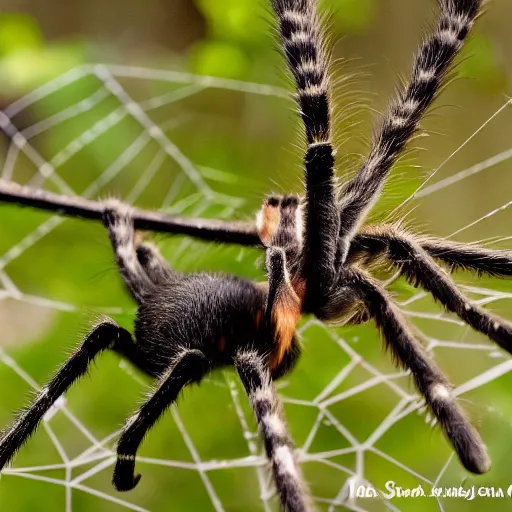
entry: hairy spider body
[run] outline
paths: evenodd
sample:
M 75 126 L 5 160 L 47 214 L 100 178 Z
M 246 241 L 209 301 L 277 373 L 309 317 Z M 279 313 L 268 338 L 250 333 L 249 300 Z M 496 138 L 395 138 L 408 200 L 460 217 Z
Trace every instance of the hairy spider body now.
M 134 333 L 147 373 L 157 377 L 168 368 L 178 346 L 202 350 L 209 361 L 213 362 L 215 368 L 233 364 L 233 354 L 241 348 L 259 347 L 271 356 L 272 376 L 275 380 L 291 369 L 297 358 L 300 350 L 295 337 L 280 337 L 276 334 L 269 336 L 263 321 L 267 296 L 264 287 L 247 279 L 200 273 L 185 276 L 173 284 L 157 284 L 140 305 L 135 323 Z M 277 326 L 270 326 L 276 332 Z
M 397 364 L 410 371 L 413 381 L 466 470 L 482 474 L 490 469 L 490 461 L 480 436 L 456 401 L 451 385 L 419 341 L 419 337 L 385 289 L 369 272 L 380 260 L 390 264 L 413 285 L 424 288 L 447 310 L 512 354 L 512 325 L 471 303 L 458 288 L 442 264 L 450 270 L 461 268 L 500 277 L 512 276 L 512 253 L 412 235 L 396 226 L 383 225 L 363 226 L 368 212 L 377 200 L 391 168 L 416 132 L 481 9 L 482 0 L 439 0 L 440 17 L 433 33 L 422 42 L 414 61 L 410 79 L 398 92 L 375 133 L 368 156 L 354 177 L 338 188 L 335 172 L 335 152 L 331 143 L 329 62 L 315 0 L 271 0 L 278 22 L 283 49 L 296 86 L 298 107 L 305 129 L 304 196 L 267 197 L 257 217 L 255 234 L 245 227 L 210 222 L 208 226 L 189 219 L 190 233 L 210 240 L 224 233 L 224 240 L 247 243 L 257 235 L 265 250 L 268 283 L 260 284 L 238 277 L 200 273 L 184 275 L 170 269 L 152 245 L 135 243 L 135 225 L 165 225 L 163 217 L 132 210 L 118 202 L 107 202 L 99 208 L 84 201 L 77 205 L 67 197 L 58 201 L 70 213 L 97 219 L 100 213 L 108 230 L 120 274 L 138 305 L 134 338 L 110 320 L 97 325 L 30 406 L 20 414 L 0 440 L 0 469 L 7 463 L 35 429 L 53 402 L 84 374 L 92 360 L 103 350 L 114 349 L 158 381 L 153 393 L 125 425 L 119 441 L 113 483 L 118 490 L 131 490 L 141 478 L 134 474 L 136 452 L 143 438 L 187 383 L 199 382 L 210 370 L 231 364 L 235 367 L 249 397 L 258 422 L 283 508 L 290 512 L 313 510 L 294 452 L 272 381 L 292 369 L 300 353 L 294 330 L 303 313 L 311 313 L 322 321 L 355 324 L 373 320 Z M 29 204 L 27 190 L 0 193 L 5 201 L 17 197 L 21 204 Z M 47 208 L 49 194 L 33 194 L 31 204 Z M 171 219 L 177 233 L 185 230 L 183 219 Z
M 292 306 L 283 295 L 275 302 L 279 310 L 273 314 L 265 312 L 268 301 L 268 288 L 265 283 L 258 283 L 233 275 L 200 273 L 184 274 L 173 271 L 160 256 L 156 248 L 149 244 L 136 245 L 133 223 L 129 209 L 121 203 L 111 200 L 105 210 L 104 216 L 118 265 L 129 291 L 139 305 L 135 323 L 136 352 L 124 354 L 151 376 L 160 377 L 169 367 L 179 351 L 184 349 L 201 350 L 212 369 L 233 364 L 233 357 L 239 350 L 251 350 L 255 348 L 268 355 L 272 378 L 276 379 L 291 369 L 299 355 L 299 347 L 294 335 L 295 327 L 300 317 L 300 310 L 292 310 Z M 280 222 L 284 225 L 288 216 L 284 215 Z
M 135 323 L 135 337 L 142 356 L 151 366 L 150 373 L 154 376 L 161 375 L 172 361 L 176 348 L 186 346 L 192 349 L 201 349 L 207 358 L 220 366 L 230 363 L 236 347 L 252 338 L 254 345 L 262 342 L 262 327 L 256 322 L 262 314 L 265 303 L 265 293 L 251 282 L 243 279 L 197 274 L 180 280 L 173 284 L 159 284 L 146 296 L 140 306 Z M 178 296 L 180 301 L 174 300 Z
M 144 371 L 160 380 L 160 385 L 156 393 L 128 423 L 119 441 L 118 458 L 113 483 L 118 490 L 130 490 L 139 482 L 140 475 L 134 476 L 135 453 L 144 435 L 185 384 L 199 381 L 211 370 L 228 365 L 236 366 L 249 393 L 259 394 L 253 405 L 260 422 L 267 430 L 265 438 L 268 457 L 274 459 L 276 478 L 293 458 L 291 447 L 270 382 L 287 372 L 294 364 L 299 354 L 298 346 L 294 336 L 295 324 L 289 329 L 287 303 L 276 312 L 272 311 L 272 300 L 266 287 L 245 279 L 227 275 L 197 274 L 180 274 L 170 269 L 154 247 L 146 244 L 136 245 L 133 223 L 129 209 L 118 201 L 109 201 L 104 211 L 104 221 L 107 227 L 119 270 L 130 292 L 139 305 L 135 326 L 135 342 L 126 343 L 113 347 Z M 288 239 L 286 231 L 295 229 L 295 211 L 285 207 L 275 199 L 275 209 L 281 208 L 279 222 L 271 239 L 274 243 L 285 243 Z M 286 293 L 274 298 L 277 305 L 286 298 Z M 304 501 L 295 491 L 290 495 L 290 499 Z M 268 201 L 262 209 L 262 216 L 269 214 Z M 286 484 L 294 486 L 287 477 Z M 297 488 L 303 488 L 299 481 Z

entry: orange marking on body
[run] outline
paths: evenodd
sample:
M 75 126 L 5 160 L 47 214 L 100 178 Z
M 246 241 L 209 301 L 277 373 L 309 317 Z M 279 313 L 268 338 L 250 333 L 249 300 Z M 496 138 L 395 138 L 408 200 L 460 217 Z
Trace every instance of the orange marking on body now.
M 271 240 L 278 228 L 280 223 L 280 214 L 279 207 L 271 206 L 268 204 L 264 204 L 260 211 L 258 221 L 258 232 L 260 239 L 264 245 L 268 246 L 271 242 Z
M 295 292 L 299 298 L 301 303 L 301 305 L 304 300 L 304 299 L 306 291 L 306 281 L 303 279 L 297 277 L 293 279 L 292 280 L 292 286 Z
M 220 352 L 222 352 L 225 350 L 226 346 L 226 340 L 224 336 L 221 336 L 218 347 Z
M 281 363 L 286 353 L 292 346 L 296 327 L 301 317 L 304 293 L 300 294 L 290 288 L 288 284 L 284 284 L 274 305 L 272 319 L 275 329 L 275 336 L 276 346 L 271 359 L 271 366 L 274 371 Z M 298 288 L 300 292 L 303 287 L 305 293 L 305 286 Z

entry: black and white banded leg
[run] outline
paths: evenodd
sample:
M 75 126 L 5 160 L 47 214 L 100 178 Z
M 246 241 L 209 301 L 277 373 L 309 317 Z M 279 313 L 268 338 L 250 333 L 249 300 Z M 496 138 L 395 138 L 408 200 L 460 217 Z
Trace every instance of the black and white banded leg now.
M 476 271 L 477 273 L 500 277 L 508 277 L 512 276 L 512 251 L 508 250 L 491 249 L 479 247 L 474 245 L 460 243 L 439 239 L 430 239 L 424 240 L 420 238 L 417 242 L 431 257 L 442 261 L 449 265 L 451 270 L 459 269 Z
M 392 167 L 418 129 L 419 123 L 439 91 L 456 56 L 461 49 L 481 8 L 482 0 L 439 0 L 440 16 L 434 33 L 423 41 L 415 58 L 410 79 L 404 88 L 400 90 L 381 121 L 381 125 L 374 137 L 368 157 L 354 178 L 343 187 L 339 209 L 340 219 L 338 266 L 343 265 L 349 252 L 351 241 L 365 218 L 368 211 L 378 198 L 384 183 Z
M 271 0 L 278 19 L 281 38 L 288 66 L 294 79 L 297 92 L 296 96 L 305 131 L 307 146 L 305 158 L 305 180 L 306 190 L 303 233 L 305 244 L 304 276 L 307 280 L 306 309 L 313 310 L 322 318 L 321 307 L 331 288 L 336 276 L 335 262 L 340 219 L 338 214 L 336 184 L 334 169 L 335 158 L 331 140 L 331 119 L 328 70 L 329 66 L 329 57 L 326 52 L 320 23 L 316 8 L 317 1 Z
M 49 383 L 40 390 L 32 404 L 21 412 L 11 426 L 0 435 L 0 469 L 8 463 L 23 444 L 34 432 L 45 414 L 62 394 L 66 392 L 71 385 L 86 373 L 89 366 L 98 354 L 107 349 L 113 349 L 119 352 L 132 355 L 135 363 L 138 359 L 135 355 L 136 349 L 129 332 L 119 326 L 112 321 L 103 321 L 90 332 L 79 347 L 63 365 Z
M 470 422 L 452 394 L 452 386 L 415 337 L 413 330 L 405 320 L 399 309 L 379 284 L 361 272 L 350 268 L 342 276 L 340 286 L 345 286 L 360 297 L 377 326 L 382 333 L 386 343 L 397 361 L 405 368 L 410 370 L 417 388 L 426 402 L 463 465 L 469 471 L 479 474 L 487 472 L 490 468 L 490 461 L 480 435 Z
M 171 269 L 159 252 L 156 246 L 150 243 L 146 242 L 139 245 L 136 250 L 137 258 L 144 271 L 151 281 L 156 285 L 158 285 L 172 281 L 178 278 L 178 274 Z
M 176 354 L 174 361 L 167 371 L 161 377 L 157 387 L 153 394 L 142 406 L 137 413 L 130 418 L 125 425 L 117 447 L 117 460 L 113 477 L 113 485 L 119 491 L 128 491 L 133 489 L 139 482 L 141 475 L 135 475 L 134 471 L 137 450 L 146 434 L 155 424 L 168 407 L 176 401 L 181 390 L 189 383 L 198 382 L 210 369 L 208 360 L 200 350 L 183 349 Z
M 428 292 L 449 311 L 455 314 L 474 329 L 490 338 L 502 348 L 512 354 L 512 327 L 509 323 L 472 303 L 459 289 L 451 277 L 432 258 L 413 237 L 398 230 L 392 231 L 388 230 L 378 239 L 381 243 L 385 255 L 413 285 L 420 286 Z
M 456 242 L 449 240 L 412 235 L 408 235 L 432 258 L 446 264 L 450 271 L 461 270 L 473 271 L 480 275 L 482 274 L 504 278 L 512 276 L 512 251 L 508 250 L 486 248 L 471 244 Z M 366 259 L 370 257 L 378 256 L 387 250 L 388 241 L 390 237 L 401 238 L 404 233 L 392 225 L 369 225 L 362 228 L 353 240 L 347 260 L 348 265 L 358 259 Z
M 142 267 L 138 259 L 135 244 L 135 233 L 133 219 L 130 212 L 130 207 L 115 199 L 111 199 L 105 202 L 105 207 L 103 217 L 104 223 L 107 228 L 118 268 L 131 294 L 139 304 L 147 294 L 151 292 L 154 286 L 152 282 Z
M 249 350 L 238 352 L 234 359 L 235 366 L 252 405 L 263 439 L 267 455 L 272 465 L 273 474 L 280 500 L 286 512 L 304 512 L 313 510 L 309 493 L 294 453 L 294 445 L 288 433 L 286 425 L 282 415 L 280 401 L 272 382 L 270 370 L 264 358 L 258 352 Z

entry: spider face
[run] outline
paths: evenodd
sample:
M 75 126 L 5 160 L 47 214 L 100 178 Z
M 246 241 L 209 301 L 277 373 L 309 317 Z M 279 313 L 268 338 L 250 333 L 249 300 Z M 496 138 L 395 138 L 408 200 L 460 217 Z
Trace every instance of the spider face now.
M 482 0 L 440 0 L 440 17 L 433 33 L 424 40 L 414 60 L 410 78 L 391 103 L 373 139 L 368 157 L 354 177 L 339 187 L 335 175 L 335 153 L 331 143 L 329 64 L 314 0 L 272 0 L 287 63 L 296 85 L 298 106 L 305 130 L 304 195 L 266 198 L 257 217 L 257 232 L 265 251 L 268 283 L 260 284 L 235 276 L 200 274 L 183 275 L 171 269 L 152 245 L 136 243 L 133 212 L 119 202 L 104 203 L 102 211 L 120 273 L 138 306 L 134 337 L 109 320 L 96 326 L 27 410 L 22 412 L 0 440 L 0 469 L 12 458 L 57 398 L 85 373 L 90 362 L 104 349 L 112 349 L 158 380 L 152 395 L 126 424 L 119 441 L 113 483 L 120 492 L 132 489 L 141 478 L 134 473 L 136 453 L 145 435 L 188 383 L 198 382 L 212 369 L 233 364 L 247 392 L 258 422 L 283 509 L 292 512 L 312 511 L 312 504 L 292 447 L 272 380 L 291 370 L 300 353 L 294 330 L 303 312 L 312 314 L 322 321 L 357 324 L 372 319 L 398 364 L 409 370 L 416 386 L 463 466 L 476 474 L 488 471 L 491 464 L 482 440 L 453 395 L 451 385 L 418 340 L 418 336 L 385 289 L 368 271 L 376 261 L 386 261 L 412 284 L 429 292 L 444 308 L 512 354 L 512 326 L 469 301 L 441 265 L 504 277 L 512 275 L 512 253 L 412 235 L 394 225 L 365 225 L 366 215 L 378 198 L 386 178 L 438 92 L 481 7 Z M 236 233 L 236 226 L 225 226 L 226 239 Z

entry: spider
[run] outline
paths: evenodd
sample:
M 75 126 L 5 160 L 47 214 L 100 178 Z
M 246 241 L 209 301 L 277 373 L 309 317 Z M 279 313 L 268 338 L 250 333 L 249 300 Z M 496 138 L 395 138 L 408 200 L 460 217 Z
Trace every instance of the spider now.
M 137 485 L 141 476 L 135 474 L 136 453 L 145 435 L 188 384 L 198 382 L 213 369 L 234 365 L 253 406 L 283 509 L 293 512 L 312 510 L 313 504 L 299 468 L 273 381 L 291 371 L 301 352 L 294 330 L 303 313 L 314 314 L 320 321 L 357 324 L 373 319 L 398 364 L 409 370 L 417 387 L 465 469 L 478 474 L 490 470 L 490 460 L 480 436 L 456 401 L 450 384 L 418 340 L 417 335 L 384 288 L 367 270 L 377 261 L 388 261 L 414 285 L 425 289 L 448 310 L 512 354 L 512 326 L 468 301 L 439 262 L 450 269 L 463 268 L 502 277 L 512 275 L 512 253 L 413 235 L 394 225 L 364 225 L 366 214 L 379 197 L 383 184 L 397 159 L 417 130 L 421 119 L 433 101 L 481 9 L 482 0 L 439 0 L 440 16 L 434 32 L 423 41 L 414 60 L 411 76 L 390 104 L 374 136 L 368 157 L 354 177 L 339 187 L 335 175 L 335 154 L 331 142 L 329 60 L 315 0 L 272 0 L 286 59 L 296 86 L 296 96 L 307 142 L 304 163 L 305 195 L 268 196 L 256 217 L 257 233 L 266 253 L 265 260 L 268 282 L 261 284 L 240 277 L 202 273 L 182 274 L 170 268 L 152 244 L 135 242 L 135 211 L 113 199 L 102 204 L 102 217 L 110 238 L 119 272 L 138 305 L 134 336 L 108 319 L 96 325 L 27 409 L 23 410 L 0 438 L 0 468 L 10 461 L 58 397 L 86 372 L 90 363 L 102 352 L 111 348 L 158 381 L 153 393 L 125 425 L 118 443 L 113 484 L 118 491 L 129 491 Z M 233 235 L 235 228 L 226 228 Z

